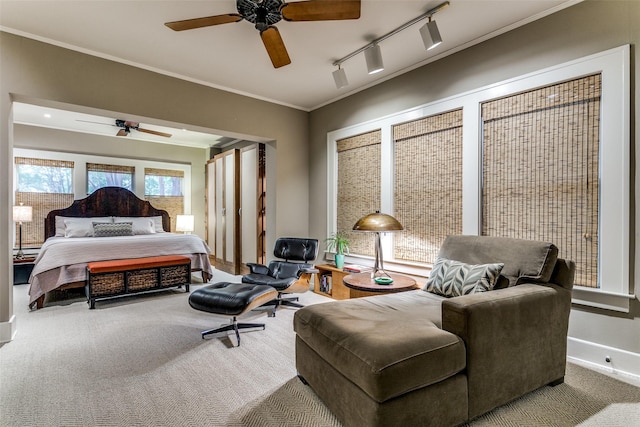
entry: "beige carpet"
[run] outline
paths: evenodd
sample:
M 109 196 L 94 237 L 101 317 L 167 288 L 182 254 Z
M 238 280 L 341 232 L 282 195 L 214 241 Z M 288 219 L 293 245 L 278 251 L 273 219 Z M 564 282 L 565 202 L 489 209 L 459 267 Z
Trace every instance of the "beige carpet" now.
M 18 333 L 14 340 L 0 347 L 0 426 L 340 426 L 338 422 L 309 388 L 296 378 L 292 324 L 293 309 L 281 309 L 275 318 L 267 318 L 265 313 L 253 314 L 251 320 L 266 323 L 266 330 L 243 332 L 241 347 L 234 347 L 230 338 L 221 335 L 202 341 L 199 331 L 227 322 L 224 318 L 193 310 L 188 305 L 187 294 L 178 290 L 96 303 L 96 310 L 89 310 L 81 295 L 71 293 L 49 300 L 46 308 L 31 312 L 27 310 L 27 284 L 13 287 Z M 471 426 L 640 426 L 640 389 L 576 365 L 568 364 L 566 383 L 554 388 L 545 387 L 474 421 Z M 307 292 L 300 297 L 304 304 L 321 303 L 329 299 Z M 228 275 L 216 272 L 216 280 L 229 279 Z

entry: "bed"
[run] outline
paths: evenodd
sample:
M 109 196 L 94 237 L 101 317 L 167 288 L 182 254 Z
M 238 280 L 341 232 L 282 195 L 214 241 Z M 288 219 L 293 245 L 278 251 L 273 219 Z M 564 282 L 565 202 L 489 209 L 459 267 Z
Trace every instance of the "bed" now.
M 103 187 L 83 199 L 75 200 L 71 206 L 49 212 L 45 220 L 45 241 L 36 260 L 29 282 L 29 306 L 39 308 L 44 305 L 45 295 L 52 291 L 84 286 L 87 278 L 86 265 L 91 261 L 137 258 L 167 255 L 182 255 L 190 257 L 192 271 L 201 271 L 204 283 L 211 278 L 213 271 L 209 258 L 210 249 L 198 235 L 170 233 L 170 216 L 167 211 L 154 208 L 149 202 L 138 198 L 134 193 L 119 187 Z

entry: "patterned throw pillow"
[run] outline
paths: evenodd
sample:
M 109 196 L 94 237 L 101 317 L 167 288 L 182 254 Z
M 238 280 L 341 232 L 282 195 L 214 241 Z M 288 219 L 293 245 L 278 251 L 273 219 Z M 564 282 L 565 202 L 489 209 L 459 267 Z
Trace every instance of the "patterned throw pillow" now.
M 492 290 L 504 265 L 503 263 L 471 265 L 456 261 L 443 258 L 437 258 L 430 275 L 423 290 L 447 297 L 451 297 Z
M 132 222 L 123 222 L 121 223 L 93 223 L 94 235 L 96 237 L 105 237 L 128 236 L 133 236 Z

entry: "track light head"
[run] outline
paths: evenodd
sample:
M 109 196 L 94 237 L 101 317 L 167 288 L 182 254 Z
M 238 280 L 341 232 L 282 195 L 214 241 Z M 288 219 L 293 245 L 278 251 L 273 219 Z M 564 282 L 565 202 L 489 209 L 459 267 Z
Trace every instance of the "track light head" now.
M 419 30 L 426 50 L 430 50 L 442 43 L 442 39 L 436 23 L 429 18 L 429 21 Z
M 367 64 L 368 74 L 372 74 L 377 73 L 384 70 L 383 60 L 382 59 L 381 50 L 378 44 L 373 44 L 368 48 L 364 51 L 366 63 Z
M 337 90 L 347 86 L 348 82 L 345 70 L 340 67 L 340 65 L 338 65 L 338 69 L 332 72 L 333 76 L 336 86 Z

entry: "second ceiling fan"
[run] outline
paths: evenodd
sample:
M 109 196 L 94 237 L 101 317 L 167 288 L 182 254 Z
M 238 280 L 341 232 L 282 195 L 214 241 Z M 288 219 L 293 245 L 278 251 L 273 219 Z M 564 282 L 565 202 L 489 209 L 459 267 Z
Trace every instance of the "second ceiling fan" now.
M 164 23 L 166 26 L 176 31 L 180 31 L 236 22 L 243 20 L 251 22 L 260 33 L 261 38 L 274 67 L 278 68 L 291 63 L 287 50 L 277 28 L 273 25 L 283 19 L 287 21 L 313 21 L 358 19 L 360 15 L 360 0 L 313 0 L 293 2 L 288 3 L 283 0 L 237 0 L 237 13 L 233 13 Z

